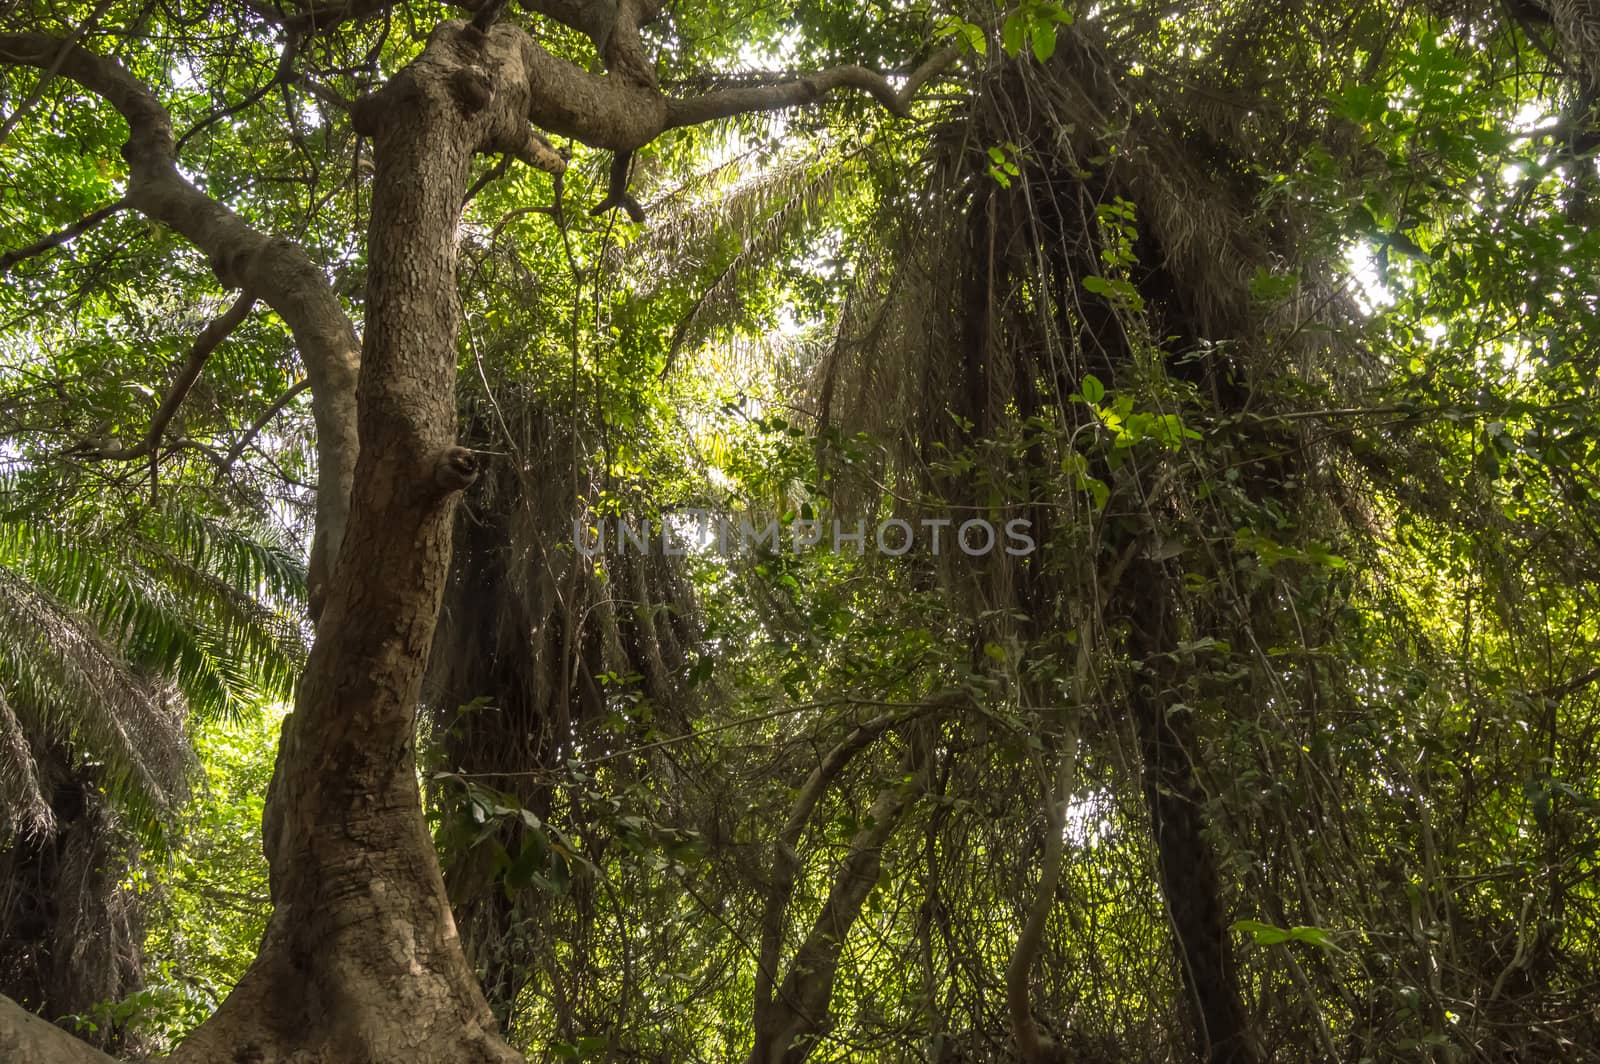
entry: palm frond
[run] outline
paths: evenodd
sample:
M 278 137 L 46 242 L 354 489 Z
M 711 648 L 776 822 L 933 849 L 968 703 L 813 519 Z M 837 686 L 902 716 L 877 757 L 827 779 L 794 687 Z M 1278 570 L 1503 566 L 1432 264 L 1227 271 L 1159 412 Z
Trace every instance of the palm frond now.
M 782 259 L 782 255 L 839 200 L 855 191 L 865 172 L 858 154 L 845 154 L 829 143 L 819 143 L 804 153 L 760 170 L 730 166 L 726 175 L 731 181 L 716 198 L 687 197 L 672 211 L 660 216 L 634 252 L 634 267 L 646 276 L 682 276 L 685 263 L 704 278 L 697 294 L 676 327 L 669 345 L 669 359 L 683 348 L 739 322 L 745 307 L 744 295 Z M 659 268 L 670 260 L 675 271 Z
M 13 513 L 0 520 L 0 600 L 0 696 L 8 700 L 0 719 L 0 758 L 8 765 L 2 793 L 20 795 L 15 808 L 32 810 L 28 824 L 42 826 L 38 803 L 27 799 L 38 774 L 32 752 L 43 738 L 58 740 L 86 762 L 104 764 L 106 786 L 127 802 L 158 818 L 180 795 L 189 757 L 184 732 L 185 717 L 236 719 L 266 703 L 289 698 L 306 647 L 296 608 L 304 595 L 305 569 L 291 547 L 264 530 L 213 517 L 174 501 L 134 519 L 79 512 L 70 528 Z
M 0 834 L 47 835 L 54 829 L 55 818 L 41 785 L 38 769 L 26 733 L 4 694 L 0 691 Z
M 162 680 L 137 674 L 91 619 L 60 602 L 10 566 L 0 564 L 0 669 L 4 670 L 20 722 L 37 732 L 62 738 L 84 758 L 102 763 L 107 785 L 125 793 L 133 803 L 158 816 L 182 797 L 190 758 L 181 715 L 170 687 Z

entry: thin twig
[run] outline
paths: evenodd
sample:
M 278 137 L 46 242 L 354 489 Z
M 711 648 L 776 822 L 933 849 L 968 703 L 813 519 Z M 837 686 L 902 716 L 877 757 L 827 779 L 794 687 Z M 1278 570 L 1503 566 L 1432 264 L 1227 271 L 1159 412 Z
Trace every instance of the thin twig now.
M 7 273 L 12 267 L 25 260 L 67 243 L 97 227 L 112 216 L 128 207 L 128 202 L 124 197 L 101 207 L 73 223 L 22 248 L 0 254 L 0 275 Z

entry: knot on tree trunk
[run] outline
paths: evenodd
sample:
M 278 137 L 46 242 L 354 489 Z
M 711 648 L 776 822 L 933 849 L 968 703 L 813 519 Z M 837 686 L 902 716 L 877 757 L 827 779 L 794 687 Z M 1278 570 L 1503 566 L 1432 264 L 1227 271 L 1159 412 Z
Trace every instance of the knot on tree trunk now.
M 449 493 L 465 490 L 475 481 L 480 471 L 480 456 L 468 449 L 458 446 L 451 446 L 441 453 L 435 464 L 434 476 L 435 482 L 444 492 Z
M 454 71 L 450 78 L 450 86 L 453 97 L 465 115 L 469 116 L 482 110 L 489 105 L 493 98 L 493 86 L 485 73 L 472 67 L 464 66 Z

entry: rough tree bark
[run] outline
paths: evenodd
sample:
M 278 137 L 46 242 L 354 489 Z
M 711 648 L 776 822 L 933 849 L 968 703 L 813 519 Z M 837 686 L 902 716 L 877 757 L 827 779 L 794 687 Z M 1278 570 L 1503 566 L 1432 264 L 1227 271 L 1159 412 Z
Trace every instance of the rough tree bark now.
M 478 70 L 491 61 L 516 66 L 514 50 L 503 34 L 487 39 L 458 24 L 441 28 L 422 55 L 361 108 L 362 131 L 372 137 L 377 165 L 369 246 L 366 332 L 358 409 L 361 452 L 345 538 L 295 707 L 284 728 L 264 829 L 275 909 L 259 957 L 233 995 L 178 1053 L 179 1059 L 218 1059 L 247 1045 L 266 1061 L 287 1044 L 299 1060 L 520 1060 L 503 1042 L 461 951 L 421 810 L 413 758 L 414 712 L 449 559 L 451 517 L 456 495 L 474 479 L 476 457 L 455 445 L 456 223 L 475 151 L 527 138 L 526 101 L 494 93 Z M 527 84 L 507 69 L 506 89 Z
M 8 998 L 0 996 L 0 1060 L 26 1062 L 30 1064 L 108 1064 L 115 1059 L 82 1042 L 67 1036 L 58 1028 L 37 1016 L 26 1011 Z
M 895 114 L 906 114 L 913 93 L 954 59 L 954 52 L 938 53 L 896 88 L 880 75 L 855 67 L 677 102 L 661 94 L 640 48 L 638 26 L 655 14 L 647 0 L 533 0 L 528 7 L 591 35 L 610 72 L 597 75 L 551 55 L 518 28 L 492 24 L 502 3 L 492 0 L 473 21 L 439 25 L 420 56 L 354 111 L 357 126 L 376 146 L 364 339 L 358 359 L 355 332 L 319 269 L 293 244 L 257 232 L 181 176 L 170 119 L 154 94 L 123 67 L 68 40 L 32 33 L 0 35 L 0 62 L 52 69 L 112 103 L 130 124 L 128 204 L 170 226 L 207 253 L 220 282 L 257 294 L 291 325 L 311 379 L 321 472 L 313 569 L 321 620 L 293 712 L 285 723 L 263 828 L 274 910 L 258 956 L 230 997 L 174 1054 L 174 1061 L 318 1064 L 521 1061 L 501 1038 L 460 946 L 418 794 L 413 747 L 415 708 L 449 563 L 451 517 L 456 498 L 476 475 L 476 456 L 456 445 L 456 229 L 474 153 L 498 151 L 552 172 L 564 165 L 532 125 L 602 148 L 631 152 L 671 128 L 745 112 L 801 105 L 843 86 L 869 92 Z M 874 803 L 875 825 L 856 840 L 830 900 L 779 995 L 793 1022 L 816 1029 L 819 979 L 802 966 L 837 946 L 876 875 L 877 851 L 907 798 L 897 787 Z M 0 1002 L 0 1038 L 30 1047 L 28 1060 L 105 1060 L 68 1036 L 43 1034 Z M 382 9 L 383 2 L 354 0 L 303 19 L 260 4 L 253 10 L 298 35 Z

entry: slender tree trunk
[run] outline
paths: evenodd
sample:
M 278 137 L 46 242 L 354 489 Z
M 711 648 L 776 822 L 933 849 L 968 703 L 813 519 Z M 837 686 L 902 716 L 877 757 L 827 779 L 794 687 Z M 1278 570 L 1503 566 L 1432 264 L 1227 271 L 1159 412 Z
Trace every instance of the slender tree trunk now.
M 1133 713 L 1139 733 L 1145 794 L 1157 853 L 1158 874 L 1178 953 L 1182 985 L 1199 1057 L 1208 1064 L 1253 1064 L 1258 1058 L 1241 999 L 1216 859 L 1205 833 L 1204 794 L 1195 770 L 1196 745 L 1189 711 L 1172 707 L 1165 696 L 1167 660 L 1175 641 L 1169 582 L 1158 564 L 1139 560 L 1130 569 L 1124 586 L 1134 589 L 1130 597 L 1137 605 L 1132 654 L 1145 662 L 1146 675 L 1130 685 Z
M 754 1044 L 745 1064 L 803 1064 L 833 1025 L 830 1004 L 845 941 L 880 873 L 883 849 L 899 826 L 911 801 L 926 783 L 927 753 L 912 746 L 902 760 L 902 769 L 911 782 L 897 781 L 880 792 L 869 809 L 864 826 L 855 834 L 834 875 L 829 892 L 809 932 L 794 954 L 785 977 L 774 987 L 775 955 L 763 959 L 762 988 L 758 990 L 754 1013 Z M 870 724 L 857 729 L 812 775 L 805 790 L 820 793 L 826 783 L 867 741 L 859 738 L 867 731 L 874 735 L 881 731 Z M 785 907 L 797 864 L 788 840 L 780 840 L 779 890 Z M 809 808 L 803 795 L 796 811 Z
M 1076 735 L 1072 734 L 1060 755 L 1053 788 L 1047 788 L 1044 796 L 1045 836 L 1038 888 L 1023 927 L 1012 950 L 1005 976 L 1006 999 L 1014 1038 L 1023 1064 L 1066 1064 L 1068 1054 L 1046 1033 L 1041 1031 L 1033 1012 L 1030 983 L 1033 969 L 1043 949 L 1045 931 L 1053 908 L 1066 854 L 1065 837 L 1067 806 L 1071 799 L 1076 767 Z

